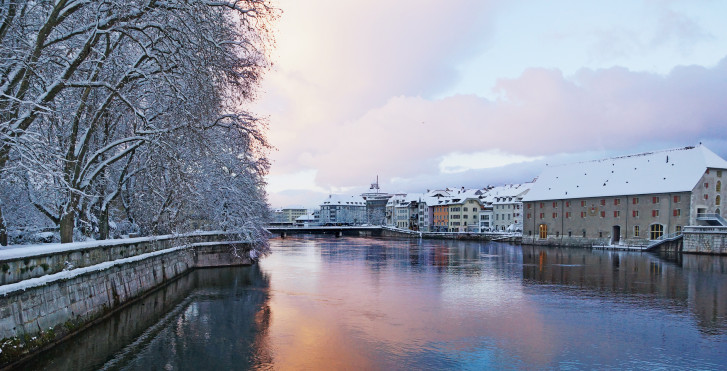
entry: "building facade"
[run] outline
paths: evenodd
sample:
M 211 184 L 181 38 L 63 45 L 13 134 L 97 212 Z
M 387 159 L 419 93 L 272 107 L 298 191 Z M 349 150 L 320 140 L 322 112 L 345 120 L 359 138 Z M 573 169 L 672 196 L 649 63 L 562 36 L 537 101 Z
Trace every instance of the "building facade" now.
M 366 219 L 366 201 L 359 196 L 330 195 L 320 206 L 320 223 L 324 225 L 328 224 L 345 225 L 357 225 L 364 224 Z
M 722 183 L 727 173 L 727 162 L 702 145 L 695 147 L 690 147 L 546 168 L 523 199 L 523 243 L 530 244 L 576 245 L 583 246 L 617 244 L 644 245 L 665 235 L 679 233 L 684 226 L 715 223 L 725 214 L 721 204 L 726 194 Z

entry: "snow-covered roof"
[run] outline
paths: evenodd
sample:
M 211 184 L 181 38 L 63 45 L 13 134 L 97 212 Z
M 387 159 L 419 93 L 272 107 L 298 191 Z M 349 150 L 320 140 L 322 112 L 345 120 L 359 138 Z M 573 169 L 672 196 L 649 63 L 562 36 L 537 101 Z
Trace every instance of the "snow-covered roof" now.
M 727 162 L 702 145 L 695 147 L 688 147 L 585 162 L 546 167 L 528 193 L 524 196 L 523 201 L 565 199 L 677 192 L 687 192 L 692 190 L 708 168 L 727 169 Z
M 483 198 L 483 202 L 492 203 L 508 203 L 517 202 L 516 198 L 521 197 L 529 191 L 533 184 L 534 183 L 525 183 L 521 184 L 511 184 L 495 187 L 486 192 Z
M 344 205 L 365 206 L 367 202 L 360 196 L 356 195 L 352 196 L 340 195 L 329 195 L 329 197 L 322 202 L 321 206 L 338 205 Z

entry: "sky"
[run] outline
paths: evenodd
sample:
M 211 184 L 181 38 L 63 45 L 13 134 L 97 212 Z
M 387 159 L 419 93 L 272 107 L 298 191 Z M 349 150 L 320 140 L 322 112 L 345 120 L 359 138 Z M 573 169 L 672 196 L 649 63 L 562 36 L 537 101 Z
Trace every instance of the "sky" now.
M 709 0 L 580 1 L 390 0 L 273 0 L 282 13 L 275 24 L 275 47 L 271 55 L 273 67 L 265 76 L 251 111 L 268 119 L 272 164 L 267 187 L 271 207 L 316 207 L 330 194 L 359 194 L 366 191 L 378 175 L 381 192 L 404 193 L 447 187 L 480 187 L 532 181 L 547 164 L 558 164 L 702 144 L 727 159 L 727 1 Z

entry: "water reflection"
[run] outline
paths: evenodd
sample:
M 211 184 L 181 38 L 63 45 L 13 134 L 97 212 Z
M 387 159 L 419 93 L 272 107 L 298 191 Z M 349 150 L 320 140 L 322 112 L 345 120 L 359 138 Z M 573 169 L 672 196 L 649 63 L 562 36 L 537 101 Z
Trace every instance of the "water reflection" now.
M 174 281 L 168 285 L 137 302 L 130 305 L 82 333 L 71 341 L 59 345 L 28 363 L 21 365 L 22 369 L 72 370 L 121 369 L 185 369 L 210 367 L 217 369 L 249 368 L 270 363 L 266 332 L 270 322 L 270 311 L 267 305 L 269 279 L 256 266 L 197 270 Z
M 114 345 L 101 345 L 97 356 L 74 356 L 44 364 L 54 369 L 78 369 L 82 358 L 95 358 L 94 365 L 112 369 L 401 369 L 681 368 L 720 369 L 727 361 L 727 258 L 704 256 L 660 256 L 636 253 L 524 246 L 478 242 L 312 237 L 272 240 L 273 254 L 253 268 L 214 269 L 201 271 L 175 282 L 179 289 L 157 294 L 154 314 L 143 314 L 144 309 L 132 309 L 96 335 L 83 335 L 87 346 L 124 338 Z

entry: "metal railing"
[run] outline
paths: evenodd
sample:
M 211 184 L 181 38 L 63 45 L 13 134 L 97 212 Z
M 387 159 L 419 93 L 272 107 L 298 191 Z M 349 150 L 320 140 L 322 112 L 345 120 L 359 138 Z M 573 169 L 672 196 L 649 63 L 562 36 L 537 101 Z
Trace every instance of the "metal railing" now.
M 727 233 L 727 226 L 686 226 L 682 228 L 684 233 Z
M 649 244 L 646 246 L 645 250 L 649 250 L 665 242 L 672 241 L 682 237 L 683 233 L 684 232 L 675 232 L 669 234 L 663 235 L 654 240 L 651 240 Z
M 697 220 L 706 221 L 715 221 L 719 222 L 722 226 L 727 226 L 727 220 L 724 219 L 720 214 L 716 213 L 701 213 L 697 214 Z

